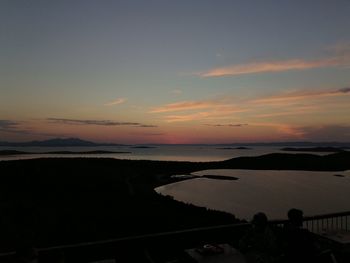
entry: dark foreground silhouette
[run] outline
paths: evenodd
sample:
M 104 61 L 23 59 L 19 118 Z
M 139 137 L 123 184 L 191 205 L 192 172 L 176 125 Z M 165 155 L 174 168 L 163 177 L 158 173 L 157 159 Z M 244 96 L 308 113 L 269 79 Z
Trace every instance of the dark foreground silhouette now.
M 5 161 L 0 162 L 1 183 L 0 188 L 0 251 L 12 250 L 21 243 L 31 244 L 37 247 L 43 247 L 120 237 L 208 226 L 212 226 L 237 222 L 233 215 L 181 203 L 155 193 L 154 188 L 161 185 L 181 180 L 171 176 L 177 174 L 187 174 L 192 172 L 207 169 L 234 168 L 245 169 L 285 169 L 308 170 L 329 170 L 338 171 L 350 169 L 350 154 L 345 152 L 324 156 L 320 156 L 301 154 L 273 154 L 257 157 L 242 157 L 220 162 L 197 163 L 188 162 L 139 161 L 98 158 L 47 158 L 27 160 Z
M 290 147 L 280 149 L 283 151 L 301 152 L 330 152 L 328 153 L 342 152 L 346 150 L 348 148 L 346 147 L 304 147 L 300 148 Z

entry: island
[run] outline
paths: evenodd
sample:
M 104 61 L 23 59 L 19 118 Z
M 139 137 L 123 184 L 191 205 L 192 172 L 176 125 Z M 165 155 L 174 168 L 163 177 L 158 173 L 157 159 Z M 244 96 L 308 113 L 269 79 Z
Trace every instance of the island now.
M 252 149 L 252 148 L 241 146 L 237 147 L 224 147 L 218 148 L 216 149 L 229 150 L 248 150 Z
M 280 150 L 284 151 L 299 152 L 330 152 L 328 153 L 336 152 L 340 152 L 345 151 L 346 147 L 309 147 L 302 147 L 298 148 L 294 147 L 287 147 Z

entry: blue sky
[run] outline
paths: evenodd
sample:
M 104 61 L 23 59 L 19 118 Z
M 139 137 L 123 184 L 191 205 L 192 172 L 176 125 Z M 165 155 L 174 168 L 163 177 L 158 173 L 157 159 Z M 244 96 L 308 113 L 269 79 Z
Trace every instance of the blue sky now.
M 11 140 L 41 139 L 53 137 L 80 137 L 93 140 L 135 143 L 148 142 L 180 143 L 285 140 L 329 140 L 350 141 L 349 94 L 346 88 L 350 86 L 350 1 L 342 1 L 143 1 L 11 1 L 0 2 L 0 121 L 0 138 Z M 95 125 L 108 121 L 124 125 Z M 124 124 L 139 122 L 139 126 Z M 1 123 L 14 123 L 10 127 Z M 276 104 L 276 97 L 283 103 Z

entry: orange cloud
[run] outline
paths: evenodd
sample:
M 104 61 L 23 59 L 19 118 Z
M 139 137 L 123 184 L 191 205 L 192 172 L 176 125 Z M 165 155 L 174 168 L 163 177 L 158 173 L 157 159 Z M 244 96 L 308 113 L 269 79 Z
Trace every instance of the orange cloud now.
M 149 112 L 154 113 L 161 113 L 182 112 L 176 115 L 172 115 L 164 116 L 163 119 L 167 122 L 180 122 L 200 120 L 216 119 L 222 119 L 233 118 L 233 114 L 235 113 L 248 111 L 248 109 L 244 107 L 239 107 L 231 102 L 230 102 L 228 98 L 220 99 L 205 100 L 193 101 L 182 101 L 174 103 L 168 104 L 155 108 L 154 108 Z
M 169 104 L 156 108 L 151 111 L 153 113 L 167 112 L 180 111 L 187 110 L 202 109 L 211 107 L 216 105 L 218 103 L 206 101 L 183 101 L 185 102 L 180 102 Z
M 210 108 L 214 107 L 227 106 L 231 106 L 229 105 L 231 104 L 226 101 L 222 100 L 209 100 L 205 101 L 183 101 L 164 105 L 153 109 L 151 112 L 152 113 L 172 112 L 177 111 L 194 110 Z
M 341 112 L 342 109 L 348 109 L 347 95 L 350 95 L 350 87 L 324 90 L 320 91 L 303 91 L 291 92 L 253 100 L 240 100 L 233 102 L 232 97 L 217 99 L 212 99 L 197 101 L 181 101 L 174 103 L 163 105 L 153 109 L 150 113 L 163 115 L 159 117 L 164 121 L 169 123 L 197 121 L 211 123 L 211 124 L 219 120 L 224 123 L 228 123 L 232 121 L 251 123 L 263 118 L 274 118 L 275 120 L 284 122 L 284 116 L 300 116 L 300 123 L 305 123 L 306 120 L 312 121 L 314 115 L 320 116 L 321 112 L 328 114 L 338 112 L 337 118 L 340 120 L 344 119 L 344 113 Z M 284 134 L 289 134 L 299 138 L 302 134 L 300 131 L 287 125 L 275 125 L 276 129 Z M 288 119 L 294 122 L 299 120 L 293 118 Z M 273 127 L 269 125 L 265 127 Z
M 224 108 L 219 108 L 211 111 L 193 113 L 191 114 L 187 114 L 171 115 L 165 116 L 165 120 L 168 122 L 178 122 L 191 121 L 209 119 L 213 119 L 217 120 L 224 119 L 231 119 L 233 118 L 233 114 L 236 113 L 247 111 L 246 109 L 230 108 L 232 109 Z
M 330 52 L 329 56 L 320 59 L 312 60 L 298 59 L 294 59 L 278 61 L 268 61 L 256 62 L 234 65 L 222 67 L 214 68 L 207 71 L 197 73 L 194 75 L 198 75 L 202 77 L 212 77 L 233 76 L 238 75 L 260 73 L 277 72 L 281 72 L 293 70 L 306 70 L 310 69 L 327 67 L 350 66 L 350 43 L 342 43 L 327 49 Z
M 205 72 L 198 73 L 199 76 L 204 77 L 211 77 L 232 76 L 237 75 L 259 73 L 276 72 L 280 72 L 294 70 L 305 70 L 314 68 L 331 67 L 339 66 L 343 65 L 342 61 L 337 58 L 329 58 L 325 59 L 310 61 L 299 59 L 295 59 L 283 61 L 257 62 L 245 64 L 231 66 L 225 67 L 215 68 Z
M 192 114 L 176 115 L 170 115 L 165 117 L 165 120 L 168 122 L 183 122 L 190 121 L 199 120 L 207 118 L 210 114 L 211 113 L 205 112 L 201 112 Z
M 305 133 L 301 128 L 293 126 L 288 124 L 278 123 L 272 123 L 264 122 L 262 123 L 250 123 L 250 126 L 270 127 L 276 128 L 280 133 L 296 138 L 300 139 L 304 138 Z
M 259 104 L 282 104 L 284 105 L 289 102 L 293 102 L 308 99 L 316 99 L 324 97 L 343 96 L 347 94 L 350 94 L 350 87 L 345 87 L 347 88 L 343 88 L 335 90 L 328 90 L 316 92 L 303 92 L 292 93 L 265 98 L 259 99 L 252 101 L 252 103 Z

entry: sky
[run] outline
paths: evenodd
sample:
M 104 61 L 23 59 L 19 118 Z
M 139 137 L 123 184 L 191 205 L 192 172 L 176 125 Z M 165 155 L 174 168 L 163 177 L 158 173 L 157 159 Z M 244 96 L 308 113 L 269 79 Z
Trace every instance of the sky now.
M 129 143 L 214 143 L 304 141 L 329 141 L 350 142 L 350 1 L 346 0 L 210 0 L 72 0 L 68 1 L 24 0 L 0 0 L 0 141 L 23 141 L 73 137 L 100 142 Z

